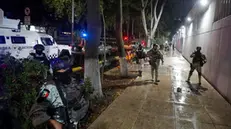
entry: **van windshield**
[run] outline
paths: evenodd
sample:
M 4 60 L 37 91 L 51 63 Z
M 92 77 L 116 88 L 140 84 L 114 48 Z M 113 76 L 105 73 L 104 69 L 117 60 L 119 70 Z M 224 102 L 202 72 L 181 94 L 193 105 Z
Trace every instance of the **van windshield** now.
M 43 45 L 48 46 L 53 45 L 53 42 L 50 38 L 46 37 L 42 37 L 41 40 L 43 44 Z

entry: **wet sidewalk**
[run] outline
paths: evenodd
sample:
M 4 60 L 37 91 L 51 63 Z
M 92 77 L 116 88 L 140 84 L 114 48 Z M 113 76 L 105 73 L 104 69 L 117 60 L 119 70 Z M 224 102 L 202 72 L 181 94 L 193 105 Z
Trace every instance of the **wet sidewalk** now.
M 159 77 L 160 81 L 159 85 L 155 85 L 151 82 L 150 67 L 147 63 L 143 70 L 143 75 L 141 78 L 137 78 L 134 85 L 125 89 L 124 93 L 119 96 L 96 120 L 88 129 L 231 129 L 231 107 L 218 93 L 210 84 L 203 79 L 201 87 L 198 87 L 197 82 L 197 72 L 194 73 L 191 80 L 192 84 L 188 85 L 185 81 L 187 77 L 189 69 L 189 64 L 178 52 L 170 52 L 165 54 L 165 64 L 159 68 Z

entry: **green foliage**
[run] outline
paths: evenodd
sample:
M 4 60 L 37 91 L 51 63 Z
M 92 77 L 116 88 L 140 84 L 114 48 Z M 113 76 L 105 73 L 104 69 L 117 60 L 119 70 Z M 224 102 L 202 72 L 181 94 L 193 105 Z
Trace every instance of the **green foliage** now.
M 85 78 L 83 89 L 85 97 L 88 99 L 89 99 L 94 90 L 92 87 L 92 84 L 90 78 Z
M 44 76 L 47 69 L 44 65 L 42 65 L 38 62 L 34 61 L 24 60 L 19 61 L 11 57 L 6 57 L 5 60 L 5 64 L 7 65 L 7 69 L 6 67 L 3 72 L 5 83 L 4 82 L 5 95 L 8 99 L 10 107 L 14 116 L 19 120 L 21 125 L 22 125 L 23 129 L 32 129 L 33 127 L 30 120 L 29 121 L 29 116 L 28 112 L 30 109 L 36 98 L 37 90 L 44 82 Z
M 43 0 L 44 5 L 46 5 L 48 7 L 47 10 L 54 10 L 55 14 L 57 18 L 62 18 L 66 16 L 67 16 L 69 20 L 71 20 L 72 6 L 72 0 Z M 78 17 L 85 7 L 84 6 L 85 1 L 81 0 L 74 0 L 75 6 L 75 11 L 74 9 L 75 15 L 75 17 Z

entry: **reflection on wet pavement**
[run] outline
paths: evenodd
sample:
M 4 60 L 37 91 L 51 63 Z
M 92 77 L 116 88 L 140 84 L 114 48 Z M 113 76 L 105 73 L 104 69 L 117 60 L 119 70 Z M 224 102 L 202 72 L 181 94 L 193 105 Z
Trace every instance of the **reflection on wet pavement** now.
M 107 129 L 231 129 L 231 107 L 211 85 L 206 80 L 202 79 L 202 85 L 198 86 L 197 81 L 198 83 L 197 72 L 194 73 L 191 79 L 191 84 L 187 84 L 186 80 L 190 69 L 189 64 L 178 52 L 170 52 L 165 54 L 165 62 L 164 66 L 160 66 L 159 73 L 160 82 L 158 86 L 150 83 L 151 76 L 150 75 L 150 65 L 144 65 L 142 77 L 136 79 L 137 82 L 147 82 L 140 86 L 128 87 L 109 107 L 92 125 L 89 129 L 102 129 L 103 126 L 107 125 Z M 114 112 L 112 116 L 112 112 Z
M 198 82 L 197 77 L 197 73 L 195 72 L 192 77 L 192 83 L 186 83 L 185 81 L 187 78 L 189 70 L 189 66 L 188 62 L 181 57 L 182 56 L 171 57 L 167 54 L 169 68 L 171 68 L 171 81 L 173 101 L 172 104 L 174 109 L 175 127 L 177 129 L 217 129 L 215 128 L 224 129 L 231 129 L 231 122 L 231 114 L 230 110 L 231 110 L 230 106 L 203 78 L 202 86 L 200 86 L 196 83 Z

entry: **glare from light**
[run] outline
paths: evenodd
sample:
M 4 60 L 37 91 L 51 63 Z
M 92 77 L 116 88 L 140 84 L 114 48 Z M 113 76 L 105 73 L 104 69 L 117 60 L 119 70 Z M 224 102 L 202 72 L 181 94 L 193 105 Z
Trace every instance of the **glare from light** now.
M 82 37 L 87 37 L 87 34 L 86 33 L 82 33 Z
M 208 4 L 208 0 L 200 0 L 200 4 L 203 6 L 207 6 Z
M 187 19 L 188 22 L 191 22 L 192 20 L 189 16 Z

